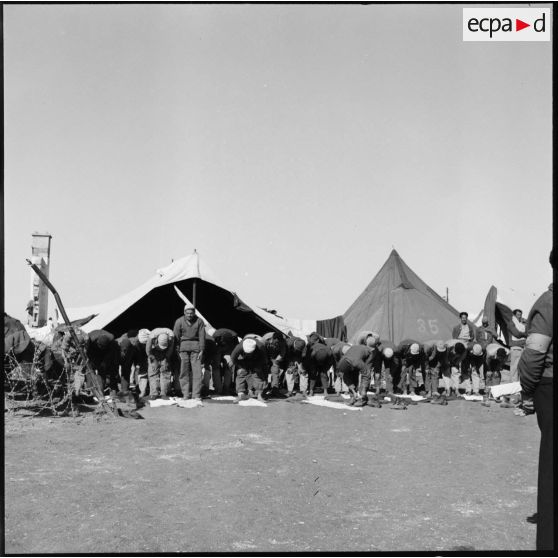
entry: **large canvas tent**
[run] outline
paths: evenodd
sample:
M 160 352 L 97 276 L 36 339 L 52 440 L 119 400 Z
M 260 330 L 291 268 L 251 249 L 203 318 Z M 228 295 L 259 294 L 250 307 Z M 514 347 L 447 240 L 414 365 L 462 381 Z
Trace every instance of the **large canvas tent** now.
M 176 318 L 183 314 L 184 299 L 195 302 L 196 308 L 206 321 L 215 328 L 226 327 L 233 329 L 242 336 L 248 333 L 263 334 L 270 331 L 275 331 L 300 336 L 304 336 L 336 320 L 296 320 L 283 318 L 253 305 L 249 305 L 234 292 L 225 287 L 223 283 L 196 251 L 192 255 L 176 260 L 166 267 L 156 271 L 155 275 L 138 287 L 112 301 L 95 306 L 67 309 L 70 319 L 86 321 L 81 327 L 87 332 L 97 329 L 105 329 L 118 336 L 133 328 L 172 327 Z
M 405 339 L 413 339 L 420 342 L 436 339 L 451 339 L 452 329 L 459 321 L 459 312 L 442 298 L 413 272 L 396 251 L 392 250 L 387 260 L 371 282 L 345 313 L 344 317 L 349 341 L 354 342 L 359 331 L 368 330 L 378 332 L 381 338 L 398 343 Z

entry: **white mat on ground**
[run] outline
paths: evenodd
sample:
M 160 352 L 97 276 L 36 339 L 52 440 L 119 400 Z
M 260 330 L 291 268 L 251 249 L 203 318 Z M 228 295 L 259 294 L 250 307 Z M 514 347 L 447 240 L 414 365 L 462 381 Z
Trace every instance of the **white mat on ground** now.
M 307 403 L 315 405 L 328 407 L 338 409 L 348 410 L 355 411 L 362 411 L 362 407 L 357 407 L 357 408 L 341 403 L 325 400 L 323 396 L 313 396 L 301 401 L 301 403 Z
M 175 402 L 179 407 L 184 408 L 191 408 L 202 407 L 203 405 L 202 401 L 198 400 L 190 399 L 186 400 L 178 398 L 177 398 Z
M 479 395 L 469 395 L 465 394 L 462 396 L 465 400 L 472 401 L 481 401 L 483 400 L 483 396 Z
M 246 400 L 241 400 L 237 405 L 246 406 L 268 407 L 266 406 L 269 406 L 265 403 L 256 399 L 248 399 Z
M 212 395 L 211 400 L 218 401 L 231 401 L 235 400 L 235 396 L 230 395 L 228 396 L 213 396 Z
M 149 403 L 150 407 L 160 407 L 165 406 L 176 405 L 177 403 L 176 399 L 174 398 L 170 398 L 168 399 L 162 399 L 150 400 Z
M 413 394 L 405 394 L 407 395 L 400 394 L 396 394 L 396 397 L 401 398 L 408 398 L 414 401 L 421 401 L 427 398 L 424 397 L 419 395 Z
M 519 381 L 515 382 L 512 382 L 504 384 L 497 385 L 490 388 L 492 397 L 496 398 L 495 399 L 504 395 L 510 395 L 515 394 L 521 392 L 521 386 Z

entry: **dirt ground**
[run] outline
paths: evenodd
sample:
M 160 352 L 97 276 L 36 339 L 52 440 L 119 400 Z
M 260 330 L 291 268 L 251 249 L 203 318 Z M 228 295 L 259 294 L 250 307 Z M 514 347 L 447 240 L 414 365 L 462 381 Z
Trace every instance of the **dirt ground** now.
M 240 407 L 231 403 L 205 400 L 203 409 L 169 407 L 141 409 L 142 420 L 83 415 L 77 418 L 31 418 L 5 413 L 5 552 L 10 553 L 251 552 L 464 551 L 503 550 L 530 551 L 535 548 L 535 526 L 525 521 L 535 511 L 539 433 L 534 416 L 518 417 L 509 409 L 458 400 L 443 406 L 421 403 L 404 410 L 365 407 L 362 411 L 346 411 L 272 399 L 267 408 Z

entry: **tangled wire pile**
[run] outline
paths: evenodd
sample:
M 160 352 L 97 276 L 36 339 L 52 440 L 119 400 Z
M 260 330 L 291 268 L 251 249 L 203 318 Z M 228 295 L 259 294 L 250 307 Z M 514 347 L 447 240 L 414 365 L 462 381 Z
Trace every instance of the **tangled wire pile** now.
M 4 364 L 4 376 L 5 410 L 13 412 L 24 411 L 29 414 L 63 416 L 70 414 L 74 415 L 79 412 L 77 402 L 73 393 L 74 379 L 76 372 L 81 373 L 84 367 L 79 352 L 72 349 L 59 348 L 64 364 L 63 366 L 53 366 L 54 355 L 50 349 L 41 343 L 35 344 L 32 362 L 19 362 L 12 350 L 5 355 Z

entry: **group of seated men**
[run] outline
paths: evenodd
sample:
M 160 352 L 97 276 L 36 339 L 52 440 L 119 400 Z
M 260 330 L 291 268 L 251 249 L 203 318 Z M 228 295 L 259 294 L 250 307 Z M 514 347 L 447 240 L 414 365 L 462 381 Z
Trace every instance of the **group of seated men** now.
M 183 316 L 176 320 L 173 329 L 163 327 L 130 331 L 118 338 L 103 330 L 95 330 L 88 334 L 86 344 L 88 357 L 101 382 L 115 397 L 119 382 L 121 393 L 137 387 L 140 396 L 152 399 L 174 396 L 195 400 L 209 395 L 211 386 L 216 395 L 236 395 L 236 403 L 249 395 L 263 401 L 265 397 L 285 397 L 280 390 L 286 383 L 286 397 L 297 394 L 313 396 L 319 379 L 324 396 L 333 387 L 338 394 L 343 390 L 350 394 L 349 405 L 362 406 L 378 398 L 380 393 L 409 395 L 423 392 L 428 397 L 437 398 L 440 394 L 440 386 L 446 396 L 459 396 L 459 385 L 464 385 L 466 394 L 479 395 L 482 380 L 484 384 L 484 399 L 488 400 L 489 388 L 500 383 L 501 372 L 508 357 L 509 350 L 495 341 L 486 324 L 477 330 L 469 329 L 466 320 L 462 318 L 464 327 L 454 330 L 454 340 L 420 343 L 409 338 L 396 345 L 371 331 L 362 331 L 352 344 L 333 338 L 325 338 L 314 332 L 305 339 L 269 332 L 264 335 L 248 334 L 240 339 L 232 329 L 220 328 L 209 335 L 193 307 L 186 305 Z M 368 394 L 372 385 L 374 394 L 369 402 Z

